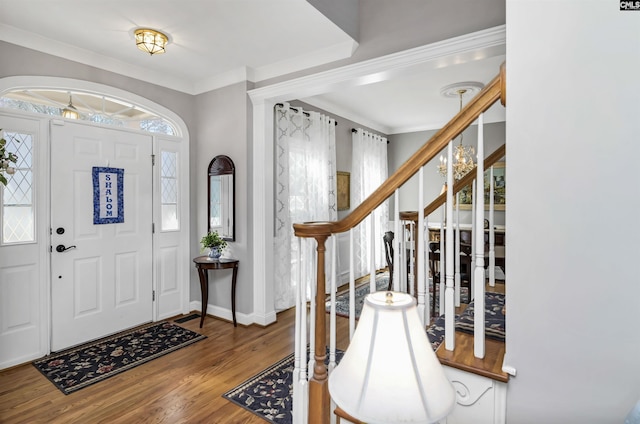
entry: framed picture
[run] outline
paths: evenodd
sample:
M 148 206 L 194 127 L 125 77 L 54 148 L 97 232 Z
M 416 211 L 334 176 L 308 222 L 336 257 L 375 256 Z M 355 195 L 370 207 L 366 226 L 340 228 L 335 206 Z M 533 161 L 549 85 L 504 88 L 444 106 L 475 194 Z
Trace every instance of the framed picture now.
M 498 162 L 493 165 L 494 193 L 494 210 L 499 211 L 504 211 L 506 206 L 506 191 L 505 168 L 505 162 Z M 470 185 L 465 187 L 459 192 L 460 210 L 472 210 L 472 186 Z M 485 210 L 489 210 L 489 195 L 490 183 L 489 178 L 491 170 L 487 169 L 484 174 L 484 182 Z
M 337 203 L 338 211 L 350 210 L 350 172 L 337 171 Z

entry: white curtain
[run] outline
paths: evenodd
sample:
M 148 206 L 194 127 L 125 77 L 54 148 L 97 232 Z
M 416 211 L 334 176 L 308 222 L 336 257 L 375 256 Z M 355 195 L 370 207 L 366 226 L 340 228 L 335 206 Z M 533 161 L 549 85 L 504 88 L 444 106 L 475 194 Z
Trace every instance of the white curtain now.
M 275 111 L 276 162 L 275 259 L 275 310 L 286 309 L 294 305 L 299 266 L 306 271 L 303 275 L 303 280 L 306 285 L 315 284 L 315 240 L 303 244 L 304 254 L 300 263 L 297 238 L 293 232 L 292 224 L 313 221 L 337 221 L 335 153 L 335 120 L 316 112 L 306 112 L 299 108 L 292 108 L 286 102 L 283 106 L 277 105 Z M 329 248 L 326 253 L 328 258 L 330 254 Z
M 353 203 L 352 207 L 357 206 L 380 186 L 388 178 L 387 155 L 387 138 L 359 129 L 352 132 L 352 159 L 351 194 Z M 374 258 L 375 270 L 386 266 L 383 241 L 384 234 L 387 230 L 389 213 L 387 200 L 375 210 L 373 214 L 368 217 L 355 229 L 354 240 L 355 273 L 357 277 L 369 274 L 371 265 L 370 244 L 374 243 Z M 371 232 L 371 219 L 374 219 L 373 234 Z

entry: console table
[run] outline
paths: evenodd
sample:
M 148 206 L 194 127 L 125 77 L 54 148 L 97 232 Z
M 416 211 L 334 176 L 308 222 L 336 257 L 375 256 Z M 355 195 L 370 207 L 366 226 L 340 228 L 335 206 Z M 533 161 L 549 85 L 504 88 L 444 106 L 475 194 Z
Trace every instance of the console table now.
M 236 327 L 235 297 L 236 289 L 237 275 L 239 260 L 228 258 L 222 258 L 214 259 L 207 256 L 200 256 L 193 259 L 198 272 L 201 289 L 202 309 L 201 313 L 200 328 L 202 328 L 206 314 L 208 302 L 208 270 L 231 269 L 233 270 L 232 281 L 232 290 L 231 294 L 232 314 L 234 327 Z

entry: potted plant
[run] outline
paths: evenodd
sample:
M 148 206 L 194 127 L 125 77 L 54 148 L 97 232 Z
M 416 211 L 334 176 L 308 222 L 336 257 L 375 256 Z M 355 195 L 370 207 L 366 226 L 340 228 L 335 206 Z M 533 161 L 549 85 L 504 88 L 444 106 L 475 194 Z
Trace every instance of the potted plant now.
M 211 231 L 201 238 L 202 252 L 207 248 L 210 249 L 209 253 L 209 257 L 216 259 L 220 257 L 223 250 L 227 247 L 227 242 L 221 237 L 217 231 Z
M 12 163 L 15 164 L 18 158 L 15 154 L 6 150 L 6 146 L 7 142 L 3 137 L 0 137 L 0 183 L 6 186 L 8 182 L 6 178 L 5 173 L 8 175 L 11 175 L 15 173 L 15 169 L 11 165 Z

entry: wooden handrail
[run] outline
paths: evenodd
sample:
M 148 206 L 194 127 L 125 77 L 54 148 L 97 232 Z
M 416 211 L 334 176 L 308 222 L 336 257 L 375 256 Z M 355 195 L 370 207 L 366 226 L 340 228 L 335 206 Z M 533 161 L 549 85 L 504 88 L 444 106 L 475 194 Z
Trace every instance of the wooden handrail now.
M 476 166 L 458 181 L 454 183 L 453 190 L 453 196 L 477 178 Z M 503 144 L 484 160 L 484 170 L 488 169 L 506 155 L 506 145 Z M 428 205 L 424 209 L 424 216 L 428 216 L 445 203 L 446 199 L 447 190 L 445 190 Z M 407 212 L 400 212 L 400 219 L 405 220 L 418 221 L 418 213 L 415 211 L 409 211 Z
M 476 120 L 479 115 L 487 110 L 499 99 L 504 100 L 502 93 L 506 78 L 505 65 L 503 63 L 499 74 L 486 86 L 448 123 L 441 129 L 379 187 L 347 216 L 341 220 L 320 225 L 309 227 L 313 223 L 293 224 L 295 235 L 301 237 L 315 237 L 315 235 L 324 235 L 327 230 L 332 234 L 345 232 L 356 226 L 416 173 L 423 166 L 435 157 L 450 141 L 454 139 Z M 322 233 L 314 233 L 319 229 Z

